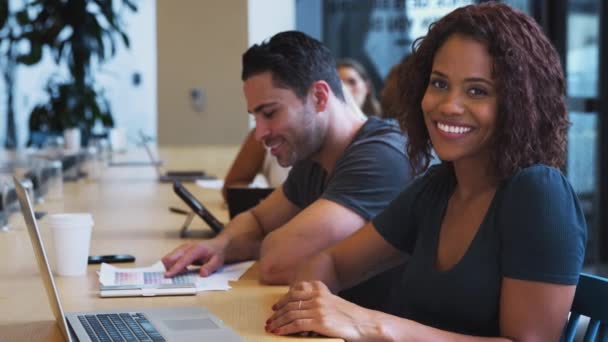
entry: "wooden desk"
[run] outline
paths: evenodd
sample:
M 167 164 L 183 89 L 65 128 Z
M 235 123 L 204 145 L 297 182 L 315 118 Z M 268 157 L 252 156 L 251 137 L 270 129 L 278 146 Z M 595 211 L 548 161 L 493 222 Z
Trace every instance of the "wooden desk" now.
M 160 257 L 183 242 L 177 235 L 185 216 L 169 213 L 168 206 L 186 207 L 172 191 L 171 184 L 160 184 L 156 182 L 156 174 L 153 168 L 132 167 L 106 168 L 99 180 L 64 184 L 64 197 L 62 201 L 49 201 L 37 205 L 35 209 L 50 212 L 92 212 L 95 221 L 92 238 L 90 254 L 130 253 L 137 257 L 136 264 L 124 264 L 130 266 L 146 266 L 158 261 Z M 98 293 L 97 264 L 88 267 L 87 277 L 55 277 L 64 311 L 84 311 L 102 309 L 200 305 L 206 307 L 222 319 L 248 341 L 271 341 L 292 340 L 296 338 L 275 336 L 264 332 L 265 321 L 271 314 L 271 306 L 286 290 L 286 286 L 261 286 L 257 279 L 258 272 L 255 264 L 229 291 L 202 292 L 195 296 L 171 297 L 99 298 Z M 54 321 L 41 280 L 22 216 L 14 213 L 11 217 L 12 230 L 7 233 L 0 233 L 0 341 L 61 341 L 62 337 Z M 237 147 L 160 149 L 167 168 L 202 168 L 213 174 L 222 176 L 236 153 Z M 203 189 L 192 184 L 187 187 L 220 219 L 226 221 L 228 217 L 218 190 Z M 191 226 L 202 231 L 208 229 L 203 221 L 196 217 Z M 40 224 L 44 241 L 50 246 L 49 235 L 41 219 Z M 324 340 L 311 338 L 306 341 Z

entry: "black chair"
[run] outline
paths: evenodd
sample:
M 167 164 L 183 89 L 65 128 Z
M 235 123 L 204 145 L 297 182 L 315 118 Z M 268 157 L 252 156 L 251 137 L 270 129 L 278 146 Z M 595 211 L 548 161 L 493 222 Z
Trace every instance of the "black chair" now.
M 581 273 L 572 306 L 570 317 L 564 330 L 563 340 L 569 342 L 573 341 L 577 331 L 577 326 L 581 316 L 586 316 L 590 318 L 584 337 L 584 342 L 601 341 L 608 341 L 608 279 L 593 275 Z

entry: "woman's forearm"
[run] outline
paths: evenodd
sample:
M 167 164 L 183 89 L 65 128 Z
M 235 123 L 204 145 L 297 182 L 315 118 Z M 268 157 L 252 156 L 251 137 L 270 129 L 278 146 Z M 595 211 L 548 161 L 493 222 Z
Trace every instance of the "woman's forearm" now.
M 317 254 L 311 259 L 300 267 L 295 275 L 294 282 L 302 281 L 319 280 L 326 284 L 331 291 L 335 293 L 342 289 L 342 285 L 339 279 L 338 279 L 334 261 L 330 253 L 327 250 Z

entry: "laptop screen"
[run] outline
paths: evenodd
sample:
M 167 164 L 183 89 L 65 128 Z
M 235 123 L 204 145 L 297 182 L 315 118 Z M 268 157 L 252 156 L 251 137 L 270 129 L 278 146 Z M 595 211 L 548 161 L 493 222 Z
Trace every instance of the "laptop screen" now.
M 161 161 L 157 160 L 152 151 L 143 132 L 140 131 L 139 135 L 140 133 L 141 142 L 149 158 L 151 163 L 155 166 L 156 171 L 159 177 L 163 176 L 163 171 L 161 165 Z
M 274 188 L 259 188 L 237 187 L 230 187 L 226 189 L 226 197 L 229 213 L 231 219 L 240 213 L 249 209 L 255 206 L 274 191 Z
M 25 189 L 17 178 L 13 177 L 14 182 L 17 195 L 25 221 L 27 228 L 28 234 L 32 243 L 39 270 L 41 274 L 44 286 L 47 293 L 47 297 L 53 313 L 62 333 L 67 341 L 71 341 L 65 316 L 58 295 L 55 284 L 48 261 L 44 246 L 29 197 Z

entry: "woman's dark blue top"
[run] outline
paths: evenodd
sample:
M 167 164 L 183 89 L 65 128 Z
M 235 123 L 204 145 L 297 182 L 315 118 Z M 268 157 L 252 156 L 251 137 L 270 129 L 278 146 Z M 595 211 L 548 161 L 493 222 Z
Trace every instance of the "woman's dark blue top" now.
M 499 303 L 501 292 L 501 282 L 504 277 L 532 281 L 560 284 L 575 285 L 582 267 L 586 243 L 586 223 L 575 193 L 559 170 L 543 165 L 535 165 L 524 169 L 502 183 L 497 190 L 479 229 L 461 260 L 448 270 L 438 271 L 435 267 L 440 227 L 450 198 L 456 187 L 456 180 L 451 165 L 443 164 L 434 167 L 404 190 L 386 209 L 373 220 L 374 226 L 389 243 L 410 256 L 407 267 L 399 284 L 394 287 L 391 313 L 444 330 L 481 336 L 499 336 Z

